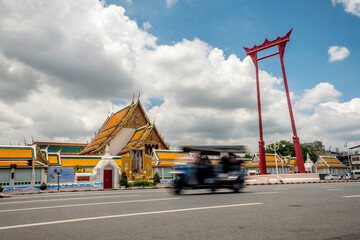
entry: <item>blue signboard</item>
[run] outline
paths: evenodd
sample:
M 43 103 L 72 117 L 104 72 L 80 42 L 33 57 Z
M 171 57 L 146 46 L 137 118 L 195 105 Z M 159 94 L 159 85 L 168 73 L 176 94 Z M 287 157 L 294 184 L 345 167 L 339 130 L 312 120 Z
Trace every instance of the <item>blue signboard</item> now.
M 54 167 L 52 168 L 48 168 L 48 182 L 57 182 L 58 180 L 58 174 L 56 173 L 60 173 L 59 180 L 59 182 L 73 182 L 74 171 L 72 167 Z

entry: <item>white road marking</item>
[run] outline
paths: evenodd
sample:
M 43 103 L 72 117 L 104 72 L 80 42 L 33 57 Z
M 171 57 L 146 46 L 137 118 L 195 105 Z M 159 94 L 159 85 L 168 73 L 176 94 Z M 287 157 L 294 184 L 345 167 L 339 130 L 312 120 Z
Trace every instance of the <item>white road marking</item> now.
M 360 195 L 349 195 L 347 196 L 343 196 L 341 197 L 348 198 L 353 198 L 360 197 Z
M 87 191 L 87 193 L 81 192 L 65 192 L 55 193 L 49 192 L 51 193 L 38 194 L 34 194 L 30 196 L 22 195 L 15 195 L 17 194 L 12 195 L 12 199 L 21 199 L 36 198 L 40 198 L 44 197 L 48 198 L 62 196 L 72 196 L 91 195 L 110 195 L 119 194 L 140 193 L 138 192 L 145 193 L 162 192 L 166 192 L 166 190 L 157 190 L 147 189 L 145 190 L 131 190 L 117 191 L 111 192 L 113 191 Z
M 55 201 L 60 201 L 77 200 L 88 199 L 105 198 L 115 198 L 128 197 L 141 196 L 139 195 L 120 195 L 122 196 L 116 195 L 118 196 L 103 196 L 89 197 L 71 198 L 52 199 L 32 200 L 28 201 L 23 201 L 5 202 L 1 202 L 0 204 L 12 204 L 25 203 L 38 202 Z
M 156 214 L 163 214 L 168 213 L 183 212 L 192 211 L 203 210 L 212 209 L 225 208 L 236 207 L 249 206 L 262 204 L 264 203 L 245 203 L 243 204 L 224 205 L 214 206 L 205 207 L 189 208 L 182 209 L 166 210 L 161 211 L 145 212 L 134 213 L 124 214 L 115 215 L 101 216 L 95 217 L 81 218 L 64 220 L 45 222 L 35 223 L 16 225 L 6 226 L 0 227 L 0 230 L 14 229 L 18 228 L 33 227 L 39 226 L 50 225 L 65 223 L 78 222 L 84 221 L 99 220 L 104 219 L 117 218 L 135 216 L 149 215 Z
M 281 193 L 279 192 L 259 192 L 257 193 L 254 194 L 268 194 Z
M 334 188 L 332 189 L 325 189 L 325 191 L 336 191 L 341 190 L 343 189 L 338 189 Z
M 130 192 L 128 191 L 125 193 L 125 192 L 101 193 L 74 193 L 76 192 L 69 194 L 71 193 L 66 194 L 62 193 L 53 193 L 35 194 L 30 196 L 18 195 L 14 195 L 12 196 L 12 200 L 17 199 L 26 199 L 43 198 L 52 198 L 62 196 L 60 197 L 67 196 L 73 196 L 75 197 L 83 195 L 93 196 L 95 195 L 99 196 L 121 194 L 121 195 L 126 194 L 126 193 L 129 194 Z M 132 191 L 131 191 L 132 194 L 134 192 Z
M 35 210 L 48 209 L 61 208 L 80 207 L 84 206 L 103 205 L 111 204 L 128 203 L 134 203 L 143 202 L 156 201 L 173 200 L 177 200 L 182 198 L 161 198 L 159 199 L 151 199 L 135 200 L 119 201 L 111 202 L 91 203 L 82 204 L 62 205 L 54 206 L 40 207 L 28 208 L 16 209 L 0 210 L 0 213 L 10 212 L 25 211 Z

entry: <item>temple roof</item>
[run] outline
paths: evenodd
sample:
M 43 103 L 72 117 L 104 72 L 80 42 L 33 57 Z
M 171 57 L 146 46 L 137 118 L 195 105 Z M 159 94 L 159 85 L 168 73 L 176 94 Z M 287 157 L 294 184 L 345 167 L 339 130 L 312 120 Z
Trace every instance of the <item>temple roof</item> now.
M 290 166 L 286 163 L 285 163 L 283 159 L 276 154 L 267 154 L 265 155 L 266 165 L 268 167 L 276 167 L 276 164 L 278 167 L 282 167 L 282 166 L 286 167 Z M 260 166 L 260 161 L 259 156 L 258 154 L 254 154 L 252 159 L 250 163 L 244 167 L 248 168 L 259 168 Z
M 61 155 L 76 155 L 84 149 L 87 145 L 86 143 L 69 143 L 51 142 L 37 142 L 33 143 L 35 144 L 40 147 L 40 148 L 44 154 L 46 149 L 47 151 L 48 152 L 60 152 Z
M 284 159 L 285 163 L 286 163 L 291 166 L 295 166 L 296 164 L 296 157 L 286 156 L 281 157 Z
M 150 136 L 151 131 L 153 130 L 153 126 L 145 126 L 136 130 L 132 137 L 126 146 L 121 150 L 120 154 L 126 153 L 130 148 L 136 148 L 140 147 L 147 137 Z
M 347 166 L 343 165 L 336 157 L 326 156 L 319 156 L 318 159 L 315 163 L 317 168 L 347 168 Z
M 153 158 L 152 165 L 155 166 L 169 166 L 173 165 L 177 162 L 187 162 L 192 160 L 190 153 L 185 152 L 176 150 L 153 150 L 154 153 Z
M 2 145 L 4 146 L 0 146 L 0 160 L 31 160 L 36 158 L 35 147 L 33 146 L 18 146 L 6 145 Z
M 126 144 L 117 154 L 122 154 L 127 152 L 131 148 L 136 148 L 141 147 L 144 142 L 152 133 L 158 136 L 159 140 L 163 146 L 167 149 L 169 148 L 162 138 L 156 128 L 154 124 L 151 123 L 146 114 L 139 100 L 135 103 L 133 102 L 128 106 L 118 111 L 111 114 L 107 118 L 95 136 L 91 141 L 79 154 L 82 155 L 90 155 L 99 154 L 99 152 L 103 152 L 106 146 L 110 144 L 110 140 L 111 142 L 117 134 L 124 134 L 119 130 L 129 128 L 135 129 L 134 133 Z
M 32 166 L 29 166 L 27 161 L 21 160 L 0 160 L 0 168 L 10 168 L 11 165 L 16 165 L 17 168 L 32 168 Z M 41 167 L 44 168 L 46 167 L 46 165 L 40 162 L 36 161 L 34 161 L 34 167 L 37 168 Z
M 119 131 L 134 110 L 136 104 L 132 104 L 122 109 L 117 112 L 113 113 L 109 116 L 107 118 L 100 129 L 99 130 L 91 141 L 80 153 L 80 154 L 84 154 L 93 152 L 100 148 L 107 140 L 111 138 L 115 133 Z
M 28 160 L 36 160 L 36 155 L 35 146 L 19 146 L 7 145 L 3 145 L 1 146 L 0 147 L 0 168 L 9 168 L 11 164 L 12 165 L 16 165 L 16 167 L 26 168 L 30 168 L 33 166 L 28 166 Z M 46 165 L 38 161 L 34 161 L 34 166 L 37 167 L 45 167 Z

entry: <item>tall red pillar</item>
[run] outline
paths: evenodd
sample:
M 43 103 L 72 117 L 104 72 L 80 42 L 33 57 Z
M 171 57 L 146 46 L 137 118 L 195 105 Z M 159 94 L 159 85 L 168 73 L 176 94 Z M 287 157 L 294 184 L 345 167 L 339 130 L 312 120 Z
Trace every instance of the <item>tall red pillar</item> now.
M 283 59 L 286 44 L 289 40 L 290 35 L 292 31 L 292 29 L 283 37 L 278 37 L 276 40 L 270 41 L 266 38 L 263 44 L 258 46 L 256 45 L 251 49 L 244 47 L 246 52 L 252 59 L 256 68 L 257 94 L 258 105 L 259 125 L 260 138 L 259 143 L 260 167 L 260 174 L 266 174 L 266 164 L 264 144 L 262 130 L 261 110 L 260 95 L 259 83 L 258 72 L 258 61 L 278 54 L 280 55 L 280 58 L 285 88 L 286 92 L 289 111 L 290 117 L 293 133 L 293 140 L 295 153 L 297 161 L 298 168 L 300 173 L 305 173 L 305 168 L 299 139 L 296 132 L 295 122 L 294 120 L 291 103 L 288 87 Z M 278 45 L 279 52 L 274 53 L 257 59 L 257 52 L 270 48 Z
M 267 173 L 266 165 L 265 150 L 265 144 L 263 140 L 262 122 L 261 111 L 261 102 L 260 93 L 259 76 L 258 71 L 257 54 L 255 51 L 254 53 L 250 55 L 254 63 L 256 70 L 256 79 L 257 93 L 258 111 L 259 131 L 260 139 L 258 143 L 259 147 L 260 168 L 260 174 L 262 175 Z

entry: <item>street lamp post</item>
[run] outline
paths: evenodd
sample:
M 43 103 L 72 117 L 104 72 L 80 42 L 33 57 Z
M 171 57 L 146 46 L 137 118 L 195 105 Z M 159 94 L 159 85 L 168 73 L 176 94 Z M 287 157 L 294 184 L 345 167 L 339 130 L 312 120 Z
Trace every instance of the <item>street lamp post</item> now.
M 277 150 L 279 145 L 276 143 L 274 143 L 272 149 L 273 147 L 275 160 L 276 166 L 276 172 L 277 178 L 277 182 L 279 181 L 278 166 L 277 161 L 276 150 Z
M 62 173 L 62 169 L 61 168 L 59 169 L 55 168 L 57 169 L 54 169 L 54 173 L 57 175 L 58 183 L 58 187 L 57 185 L 58 191 L 59 193 L 59 179 Z

